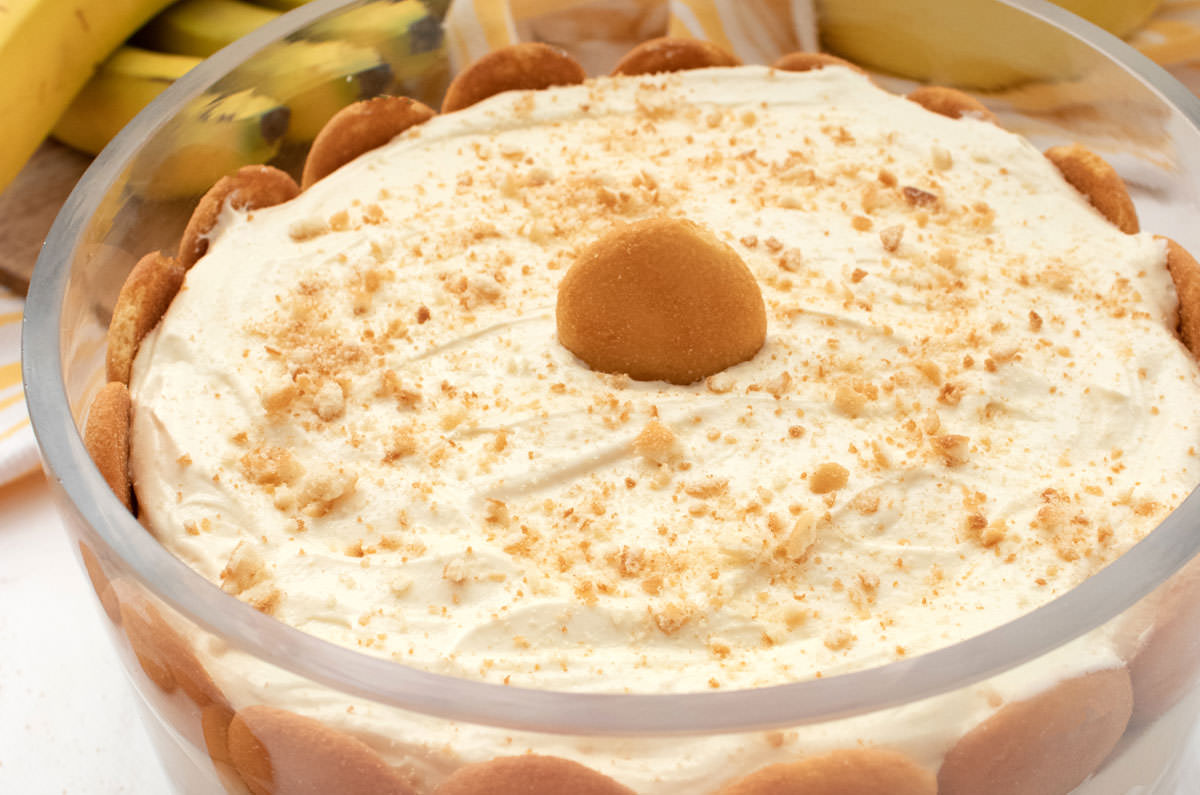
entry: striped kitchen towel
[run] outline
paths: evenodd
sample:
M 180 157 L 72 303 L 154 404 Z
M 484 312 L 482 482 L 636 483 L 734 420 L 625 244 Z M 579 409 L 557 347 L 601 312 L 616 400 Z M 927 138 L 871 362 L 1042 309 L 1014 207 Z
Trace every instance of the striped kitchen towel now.
M 24 403 L 20 367 L 20 337 L 22 300 L 0 287 L 0 484 L 12 481 L 34 469 L 38 463 L 35 441 Z

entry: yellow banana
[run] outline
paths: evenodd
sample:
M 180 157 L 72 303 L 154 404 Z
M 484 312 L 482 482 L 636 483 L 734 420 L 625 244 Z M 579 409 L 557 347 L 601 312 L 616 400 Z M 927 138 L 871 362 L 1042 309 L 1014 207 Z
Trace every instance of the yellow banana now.
M 380 0 L 357 8 L 305 30 L 296 38 L 271 45 L 195 102 L 149 144 L 130 176 L 129 188 L 146 197 L 162 199 L 193 195 L 207 188 L 217 177 L 246 163 L 267 161 L 278 153 L 282 139 L 298 143 L 309 142 L 334 112 L 355 100 L 392 90 L 432 102 L 443 89 L 448 73 L 439 23 L 419 0 Z M 104 62 L 53 127 L 56 139 L 94 155 L 145 105 L 201 60 L 202 50 L 213 50 L 279 14 L 233 0 L 186 0 L 162 13 L 135 37 L 160 49 L 189 50 L 195 54 L 155 51 L 125 45 Z
M 276 98 L 292 110 L 285 140 L 293 142 L 311 142 L 324 124 L 336 111 L 358 99 L 372 97 L 384 92 L 392 82 L 391 70 L 375 50 L 348 42 L 292 40 L 273 44 L 251 58 L 216 88 L 230 92 L 252 87 Z
M 78 150 L 95 155 L 144 107 L 174 81 L 200 62 L 199 57 L 153 52 L 125 45 L 107 59 L 78 94 L 54 126 L 52 134 L 56 139 Z
M 268 162 L 278 153 L 288 122 L 289 110 L 273 98 L 251 88 L 229 93 L 210 93 L 202 95 L 192 102 L 147 144 L 132 165 L 128 181 L 129 189 L 146 198 L 161 200 L 195 196 L 204 192 L 223 176 L 244 165 Z
M 206 93 L 189 103 L 163 130 L 156 133 L 139 154 L 124 181 L 128 188 L 142 197 L 161 200 L 195 196 L 205 191 L 219 178 L 243 165 L 265 162 L 278 153 L 288 122 L 289 110 L 268 96 L 249 89 L 226 94 Z M 53 134 L 60 141 L 91 154 L 97 153 L 131 118 L 175 80 L 201 61 L 198 57 L 153 52 L 126 45 L 117 50 L 84 87 L 55 126 Z
M 391 69 L 394 81 L 387 92 L 411 97 L 435 105 L 449 82 L 449 66 L 444 44 L 441 23 L 421 0 L 376 0 L 319 20 L 297 34 L 305 39 L 347 41 L 375 48 Z
M 293 142 L 310 142 L 328 118 L 340 108 L 359 99 L 383 93 L 401 93 L 433 104 L 446 87 L 448 72 L 440 22 L 420 0 L 377 0 L 324 19 L 258 54 L 238 70 L 239 76 L 226 91 L 256 86 L 291 107 L 291 120 L 286 139 Z M 281 13 L 239 0 L 183 0 L 164 11 L 140 32 L 135 41 L 160 51 L 206 55 L 276 17 Z M 272 0 L 299 6 L 301 0 Z
M 340 29 L 331 29 L 321 42 L 298 37 L 273 44 L 251 58 L 216 88 L 227 93 L 249 88 L 259 89 L 289 106 L 292 115 L 285 139 L 294 142 L 310 142 L 329 117 L 342 107 L 357 100 L 389 91 L 394 85 L 390 65 L 372 45 L 388 36 L 389 31 L 371 33 L 372 40 L 364 46 Z M 164 11 L 140 32 L 135 41 L 157 50 L 195 55 L 207 55 L 282 13 L 238 0 L 183 0 Z M 425 16 L 423 7 L 417 2 L 414 8 L 404 8 L 405 25 Z M 370 20 L 364 20 L 358 26 L 362 39 L 368 38 L 361 30 Z
M 168 4 L 169 0 L 6 0 L 0 7 L 0 118 L 4 119 L 4 145 L 0 150 L 0 190 L 8 184 L 51 129 L 57 119 L 99 64 L 143 23 Z
M 281 12 L 238 0 L 181 0 L 160 13 L 138 32 L 134 39 L 135 44 L 159 51 L 206 57 L 279 16 Z
M 987 0 L 816 0 L 822 43 L 827 50 L 869 67 L 913 79 L 987 90 L 999 90 L 1030 80 L 1052 80 L 1072 77 L 1080 67 L 1072 58 L 1066 35 L 1043 25 L 1005 5 Z M 1056 3 L 1119 35 L 1126 35 L 1144 22 L 1159 4 L 1159 0 L 1055 0 Z

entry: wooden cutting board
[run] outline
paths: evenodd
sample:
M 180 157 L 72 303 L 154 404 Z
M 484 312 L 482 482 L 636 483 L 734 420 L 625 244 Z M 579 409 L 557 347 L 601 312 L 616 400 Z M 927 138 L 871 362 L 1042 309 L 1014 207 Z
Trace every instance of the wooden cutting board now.
M 92 159 L 53 141 L 46 141 L 9 187 L 0 194 L 0 285 L 23 295 L 28 289 L 29 279 L 42 244 L 56 215 L 72 189 Z

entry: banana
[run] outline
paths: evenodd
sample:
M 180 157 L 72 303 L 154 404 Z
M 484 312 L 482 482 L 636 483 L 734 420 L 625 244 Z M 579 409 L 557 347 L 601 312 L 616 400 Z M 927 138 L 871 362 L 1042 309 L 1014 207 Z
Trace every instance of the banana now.
M 290 114 L 288 108 L 271 97 L 251 88 L 229 93 L 208 93 L 197 98 L 151 139 L 132 165 L 128 183 L 130 190 L 145 198 L 164 200 L 200 195 L 223 176 L 244 165 L 268 162 L 279 151 Z
M 377 51 L 392 70 L 393 83 L 388 89 L 388 93 L 412 97 L 435 106 L 449 81 L 449 63 L 444 47 L 441 23 L 421 0 L 376 0 L 313 23 L 298 34 L 305 39 L 347 41 L 371 47 Z
M 144 107 L 169 85 L 199 63 L 201 59 L 193 56 L 159 53 L 124 45 L 103 63 L 55 124 L 52 134 L 57 140 L 85 153 L 95 155 Z
M 221 175 L 244 164 L 269 160 L 279 152 L 281 144 L 310 142 L 332 114 L 352 101 L 386 92 L 406 94 L 433 103 L 449 79 L 440 24 L 420 0 L 378 0 L 317 23 L 294 37 L 266 48 L 200 98 L 148 144 L 132 170 L 128 187 L 143 196 L 160 199 L 190 196 L 203 191 Z M 95 155 L 144 106 L 209 53 L 280 14 L 238 0 L 185 0 L 163 12 L 136 35 L 135 40 L 156 47 L 157 52 L 126 44 L 104 62 L 59 119 L 52 134 L 62 142 Z M 299 5 L 301 0 L 274 0 Z
M 286 104 L 291 110 L 286 142 L 309 143 L 331 115 L 342 107 L 357 100 L 385 92 L 393 86 L 392 69 L 374 48 L 345 40 L 332 40 L 336 32 L 330 32 L 329 40 L 313 41 L 298 38 L 277 42 L 252 57 L 215 88 L 225 94 L 253 87 Z M 139 32 L 135 40 L 144 46 L 163 51 L 199 56 L 207 55 L 280 15 L 280 11 L 262 8 L 240 0 L 183 0 L 165 11 Z
M 181 0 L 158 15 L 139 31 L 133 39 L 136 44 L 158 51 L 205 57 L 214 53 L 241 37 L 280 16 L 281 12 L 238 0 Z
M 295 143 L 310 142 L 333 113 L 353 101 L 383 93 L 405 94 L 435 104 L 449 79 L 449 69 L 443 46 L 441 24 L 421 0 L 375 0 L 315 23 L 286 41 L 268 47 L 238 69 L 226 91 L 255 86 L 291 107 L 291 120 L 285 141 Z M 160 51 L 206 55 L 282 13 L 238 0 L 183 0 L 167 9 L 141 31 L 135 41 Z M 302 5 L 301 0 L 269 0 L 273 4 Z
M 283 134 L 291 142 L 310 142 L 332 113 L 358 99 L 382 93 L 395 85 L 389 65 L 374 49 L 346 41 L 293 40 L 276 43 L 257 55 L 214 89 L 216 94 L 237 94 L 250 87 L 273 98 L 269 107 L 253 109 L 265 115 L 281 103 L 289 108 L 284 118 L 291 118 L 286 130 L 278 129 L 279 113 L 271 113 L 269 129 L 277 134 L 258 141 L 252 136 L 239 138 L 243 160 L 274 147 Z M 55 138 L 84 151 L 95 154 L 142 108 L 171 82 L 201 60 L 198 56 L 167 54 L 126 46 L 109 59 L 80 93 L 55 126 Z M 381 39 L 388 38 L 387 31 L 367 33 L 373 24 L 388 22 L 401 29 L 402 45 L 388 50 L 397 64 L 408 58 L 415 60 L 405 65 L 413 79 L 426 75 L 438 80 L 446 71 L 440 67 L 441 49 L 427 49 L 440 43 L 440 32 L 432 42 L 407 36 L 406 26 L 418 24 L 425 18 L 421 4 L 408 0 L 403 3 L 384 3 L 391 16 L 377 15 L 357 19 L 353 25 L 326 29 L 323 35 Z M 234 120 L 253 129 L 252 114 L 231 114 L 225 111 L 197 113 L 201 120 L 210 122 L 205 136 L 220 141 L 223 151 L 239 151 L 231 140 L 232 131 L 220 129 L 215 120 Z M 223 155 L 216 160 L 228 163 L 233 155 Z M 187 187 L 172 187 L 169 192 L 186 192 Z M 394 9 L 403 6 L 404 15 L 397 17 Z M 141 180 L 148 185 L 163 178 Z M 421 45 L 427 51 L 411 55 Z
M 867 67 L 913 79 L 991 91 L 1002 90 L 1024 82 L 1070 78 L 1081 68 L 1068 45 L 1068 36 L 1002 4 L 984 0 L 816 0 L 823 48 Z M 1056 3 L 1121 36 L 1141 25 L 1159 5 L 1159 0 L 1055 0 Z
M 126 179 L 126 188 L 142 197 L 159 200 L 198 196 L 225 174 L 245 165 L 266 162 L 278 153 L 289 118 L 289 110 L 270 97 L 249 89 L 228 94 L 206 93 L 190 103 L 166 128 L 153 136 L 138 155 Z M 125 45 L 103 63 L 95 76 L 87 83 L 57 123 L 52 134 L 60 141 L 84 152 L 96 154 L 130 119 L 169 85 L 201 61 L 200 57 L 152 52 Z
M 270 45 L 247 61 L 216 88 L 227 91 L 255 88 L 276 98 L 292 110 L 284 142 L 301 143 L 311 142 L 327 120 L 341 108 L 355 101 L 383 93 L 392 82 L 391 70 L 374 49 L 343 41 L 320 41 L 290 40 Z
M 0 118 L 4 119 L 4 145 L 0 150 L 0 190 L 10 182 L 44 138 L 78 91 L 89 79 L 96 66 L 141 25 L 168 4 L 169 0 L 8 0 L 0 6 Z

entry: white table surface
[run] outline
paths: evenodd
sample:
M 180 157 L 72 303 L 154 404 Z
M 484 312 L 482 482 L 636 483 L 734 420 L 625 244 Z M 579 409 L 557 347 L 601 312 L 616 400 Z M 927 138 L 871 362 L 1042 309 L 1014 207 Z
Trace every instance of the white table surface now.
M 0 488 L 0 792 L 27 795 L 104 795 L 122 793 L 169 795 L 172 791 L 143 727 L 132 688 L 103 628 L 101 610 L 72 551 L 43 476 L 39 473 Z M 1200 735 L 1195 734 L 1192 753 L 1176 773 L 1175 791 L 1180 795 L 1200 794 Z
M 0 488 L 0 793 L 31 795 L 135 793 L 168 794 L 171 790 L 136 709 L 136 696 L 103 629 L 100 608 L 72 551 L 43 476 L 39 473 Z

